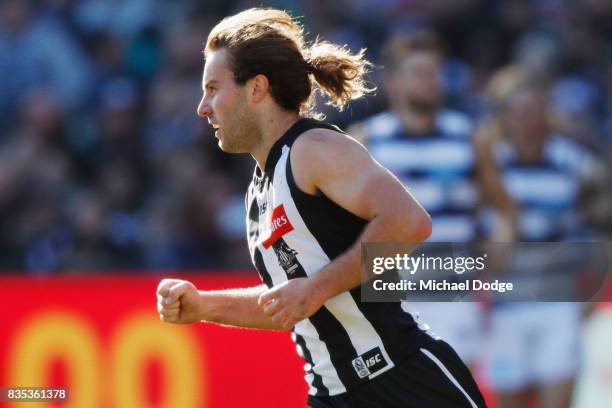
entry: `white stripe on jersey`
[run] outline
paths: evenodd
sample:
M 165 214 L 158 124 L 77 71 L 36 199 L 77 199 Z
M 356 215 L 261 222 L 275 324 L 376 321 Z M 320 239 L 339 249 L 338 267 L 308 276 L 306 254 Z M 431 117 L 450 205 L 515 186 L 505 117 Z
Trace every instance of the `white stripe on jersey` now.
M 380 337 L 372 325 L 365 317 L 358 308 L 352 296 L 348 292 L 344 292 L 333 298 L 328 300 L 325 304 L 328 309 L 347 331 L 351 341 L 356 350 L 358 355 L 364 354 L 376 347 L 380 347 L 381 352 L 388 363 L 385 367 L 367 377 L 371 379 L 381 374 L 394 367 L 394 363 L 389 356 Z
M 317 331 L 309 320 L 305 320 L 298 322 L 294 328 L 295 333 L 302 336 L 311 355 L 312 359 L 315 364 L 313 368 L 314 372 L 322 377 L 323 385 L 328 388 L 330 396 L 346 392 L 346 388 L 339 379 L 337 371 L 333 365 L 326 344 L 319 339 Z M 316 393 L 316 387 L 313 386 L 312 379 L 305 376 L 309 386 L 309 394 L 314 396 Z

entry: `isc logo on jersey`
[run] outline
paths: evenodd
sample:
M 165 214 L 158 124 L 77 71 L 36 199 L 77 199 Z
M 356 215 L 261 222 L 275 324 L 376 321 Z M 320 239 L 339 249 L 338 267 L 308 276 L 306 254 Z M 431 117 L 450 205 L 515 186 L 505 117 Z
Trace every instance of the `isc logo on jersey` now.
M 267 238 L 263 241 L 263 246 L 266 250 L 275 243 L 279 239 L 284 235 L 292 231 L 293 231 L 294 227 L 292 226 L 286 213 L 283 205 L 282 204 L 273 209 L 270 219 L 270 222 L 268 228 L 269 234 Z
M 352 360 L 352 364 L 355 370 L 360 378 L 364 378 L 378 371 L 388 365 L 382 354 L 379 347 L 377 347 L 363 354 Z

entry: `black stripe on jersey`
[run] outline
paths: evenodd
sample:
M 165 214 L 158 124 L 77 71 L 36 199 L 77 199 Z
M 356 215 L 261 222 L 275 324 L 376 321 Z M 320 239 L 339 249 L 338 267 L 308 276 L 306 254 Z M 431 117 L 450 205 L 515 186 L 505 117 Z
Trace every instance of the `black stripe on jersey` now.
M 248 210 L 248 216 L 250 221 L 257 223 L 259 220 L 259 209 L 256 198 L 254 193 L 252 194 L 248 194 L 247 196 L 247 200 L 250 199 L 250 203 L 249 203 L 245 204 L 248 206 L 250 204 L 250 208 Z
M 256 199 L 252 198 L 251 200 L 250 207 L 248 210 L 248 219 L 250 223 L 258 224 L 259 220 L 259 207 Z M 252 231 L 250 230 L 250 226 L 249 224 L 247 233 L 250 239 L 257 240 L 258 234 L 258 229 L 256 228 Z
M 314 366 L 312 357 L 310 351 L 307 347 L 304 338 L 298 334 L 294 333 L 295 337 L 295 341 L 298 346 L 302 349 L 303 355 L 304 360 L 310 365 L 310 369 L 306 372 L 313 374 L 313 378 L 312 385 L 317 389 L 316 396 L 328 396 L 329 392 L 328 388 L 323 384 L 322 377 L 314 371 Z
M 271 277 L 267 270 L 262 254 L 259 248 L 255 247 L 253 257 L 254 265 L 258 272 L 260 277 L 267 287 L 272 287 L 273 285 Z M 251 190 L 247 197 L 251 199 L 250 207 L 248 210 L 248 217 L 249 223 L 253 223 L 257 224 L 259 221 L 259 207 L 254 196 L 254 191 Z M 256 240 L 258 233 L 257 228 L 253 231 L 248 230 L 249 239 Z M 254 234 L 254 238 L 250 236 Z M 248 228 L 250 229 L 250 224 Z
M 361 381 L 352 365 L 352 360 L 356 358 L 358 355 L 345 328 L 341 324 L 324 305 L 313 315 L 309 319 L 319 335 L 319 339 L 324 342 L 328 350 L 332 364 L 336 370 L 338 377 L 342 383 L 347 389 Z
M 254 263 L 257 270 L 261 278 L 268 288 L 272 288 L 273 284 L 271 277 L 267 270 L 263 257 L 259 248 L 255 248 L 254 253 Z
M 286 176 L 292 198 L 305 224 L 330 260 L 334 259 L 354 244 L 365 226 L 367 221 L 351 213 L 338 205 L 325 196 L 316 196 L 304 192 L 296 185 L 291 168 L 291 161 L 289 156 L 286 167 Z
M 300 263 L 296 256 L 297 252 L 288 246 L 285 240 L 281 237 L 274 242 L 272 246 L 280 266 L 284 270 L 288 280 L 307 277 L 307 275 L 303 267 Z

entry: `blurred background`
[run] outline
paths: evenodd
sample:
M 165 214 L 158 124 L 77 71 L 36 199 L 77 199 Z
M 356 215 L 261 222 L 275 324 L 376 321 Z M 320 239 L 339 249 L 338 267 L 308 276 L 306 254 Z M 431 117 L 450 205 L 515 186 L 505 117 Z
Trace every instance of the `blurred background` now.
M 256 2 L 129 0 L 120 1 L 4 0 L 0 5 L 0 133 L 0 269 L 42 274 L 101 269 L 234 268 L 250 267 L 243 235 L 243 195 L 253 167 L 250 157 L 234 157 L 219 152 L 209 126 L 194 113 L 201 94 L 202 45 L 211 26 L 221 18 Z M 462 111 L 475 121 L 489 113 L 485 89 L 496 71 L 510 64 L 531 64 L 547 72 L 551 82 L 549 104 L 566 134 L 609 164 L 612 145 L 611 5 L 605 0 L 572 1 L 552 0 L 528 1 L 312 1 L 276 1 L 267 4 L 288 9 L 303 18 L 307 31 L 356 50 L 367 46 L 369 58 L 382 66 L 381 52 L 387 40 L 397 32 L 428 26 L 436 30 L 444 44 L 445 58 L 442 70 L 446 106 Z M 381 81 L 384 68 L 374 70 L 370 80 L 379 86 L 378 96 L 354 104 L 341 114 L 320 107 L 330 121 L 344 127 L 387 108 L 387 99 Z M 606 212 L 592 225 L 604 234 L 611 234 L 610 210 Z
M 202 46 L 209 31 L 219 19 L 248 7 L 264 5 L 285 9 L 301 17 L 311 40 L 318 36 L 356 51 L 367 47 L 367 57 L 377 65 L 368 79 L 379 88 L 375 96 L 353 103 L 344 112 L 335 112 L 321 102 L 318 109 L 343 129 L 353 129 L 369 145 L 363 123 L 373 126 L 372 116 L 394 109 L 384 51 L 390 40 L 425 29 L 437 35 L 442 50 L 436 77 L 440 85 L 439 107 L 460 114 L 469 138 L 481 139 L 480 167 L 486 169 L 487 155 L 498 159 L 500 177 L 473 183 L 480 199 L 469 211 L 483 227 L 476 239 L 523 239 L 519 227 L 505 228 L 504 220 L 515 223 L 521 202 L 502 181 L 509 162 L 503 158 L 504 134 L 526 134 L 521 143 L 529 145 L 530 130 L 511 126 L 524 119 L 536 128 L 538 108 L 547 132 L 571 144 L 572 161 L 567 170 L 585 180 L 571 199 L 572 219 L 581 219 L 579 228 L 550 240 L 579 239 L 611 241 L 612 221 L 612 3 L 608 0 L 284 0 L 265 2 L 210 0 L 1 0 L 0 5 L 0 270 L 0 288 L 23 294 L 14 301 L 21 302 L 30 282 L 66 282 L 109 273 L 130 279 L 139 274 L 152 298 L 158 274 L 180 273 L 226 275 L 230 286 L 236 270 L 255 277 L 246 248 L 244 225 L 244 195 L 255 164 L 249 156 L 230 156 L 219 151 L 211 127 L 194 113 L 201 96 Z M 576 327 L 578 337 L 594 330 L 595 346 L 608 357 L 591 378 L 608 399 L 605 403 L 570 396 L 576 407 L 612 406 L 612 351 L 598 345 L 612 340 L 612 318 L 606 305 L 596 305 L 596 328 L 583 319 Z M 29 299 L 34 314 L 36 302 L 69 308 L 75 306 L 60 295 L 52 300 Z M 534 200 L 550 198 L 558 193 L 553 183 L 537 187 Z M 524 404 L 506 406 L 555 406 L 532 397 Z M 538 91 L 536 103 L 519 92 L 530 86 Z M 581 367 L 587 367 L 589 349 L 583 348 Z M 12 320 L 16 331 L 30 314 Z M 484 336 L 477 355 L 486 354 Z M 478 376 L 487 387 L 487 369 Z M 552 210 L 548 223 L 559 221 Z M 498 216 L 491 216 L 490 207 L 497 207 Z M 71 294 L 86 290 L 77 285 Z M 5 344 L 5 356 L 12 346 Z

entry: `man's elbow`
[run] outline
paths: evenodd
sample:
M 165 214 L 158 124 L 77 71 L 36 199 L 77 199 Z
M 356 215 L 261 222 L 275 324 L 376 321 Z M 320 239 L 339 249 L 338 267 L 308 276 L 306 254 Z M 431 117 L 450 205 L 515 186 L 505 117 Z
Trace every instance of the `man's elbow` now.
M 424 210 L 423 210 L 418 218 L 417 223 L 415 235 L 418 242 L 422 242 L 426 240 L 431 235 L 432 231 L 432 220 L 430 214 Z
M 431 216 L 424 210 L 420 209 L 420 211 L 415 211 L 408 215 L 407 216 L 409 221 L 403 224 L 407 227 L 403 232 L 403 237 L 402 241 L 416 244 L 424 241 L 432 234 L 432 223 Z

